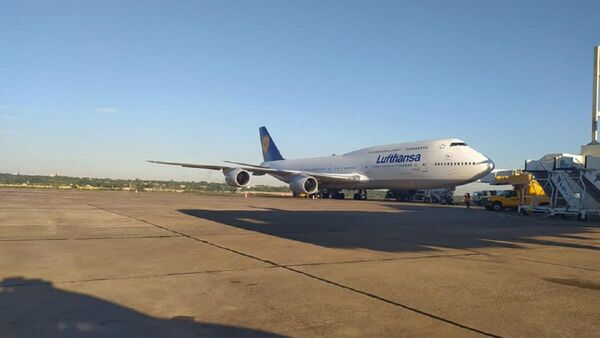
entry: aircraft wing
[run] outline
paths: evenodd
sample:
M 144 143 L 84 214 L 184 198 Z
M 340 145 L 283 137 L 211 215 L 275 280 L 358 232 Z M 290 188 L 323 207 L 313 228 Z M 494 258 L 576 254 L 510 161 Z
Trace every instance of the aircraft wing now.
M 266 167 L 245 164 L 240 166 L 213 165 L 199 164 L 182 163 L 176 162 L 168 162 L 160 161 L 148 160 L 148 162 L 160 164 L 173 165 L 190 168 L 206 169 L 213 170 L 221 170 L 235 168 L 240 168 L 250 172 L 255 173 L 260 175 L 268 173 L 275 173 L 279 172 L 279 170 Z M 230 163 L 235 163 L 234 161 Z
M 147 162 L 160 164 L 171 165 L 182 166 L 180 167 L 196 168 L 214 170 L 220 170 L 229 168 L 231 167 L 225 166 L 212 165 L 196 164 L 181 163 L 175 162 L 168 162 L 160 161 L 148 160 Z
M 240 168 L 256 175 L 270 174 L 286 181 L 293 176 L 298 175 L 304 175 L 311 176 L 324 183 L 336 183 L 345 182 L 364 181 L 369 179 L 365 176 L 357 173 L 340 174 L 328 173 L 321 173 L 293 170 L 279 169 L 233 162 L 228 163 L 241 164 L 241 166 L 232 167 L 228 166 L 183 163 L 158 161 L 149 160 L 148 162 L 160 164 L 175 165 L 183 167 L 216 170 L 221 170 L 235 168 Z
M 258 168 L 270 168 L 268 167 L 258 165 L 250 164 L 241 162 L 229 161 L 225 160 L 224 162 L 238 165 L 251 167 Z

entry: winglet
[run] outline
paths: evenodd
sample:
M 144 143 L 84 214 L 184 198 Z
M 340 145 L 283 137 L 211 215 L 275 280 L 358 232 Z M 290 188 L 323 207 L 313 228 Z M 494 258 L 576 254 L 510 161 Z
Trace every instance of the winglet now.
M 262 149 L 263 157 L 265 162 L 273 161 L 284 160 L 280 152 L 275 144 L 265 126 L 259 128 L 260 137 Z

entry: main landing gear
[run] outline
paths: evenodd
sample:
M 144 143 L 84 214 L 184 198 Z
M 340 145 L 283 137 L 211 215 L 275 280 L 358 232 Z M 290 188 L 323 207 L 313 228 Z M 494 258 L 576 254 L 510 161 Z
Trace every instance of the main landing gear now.
M 341 199 L 341 200 L 345 199 L 345 194 L 340 192 L 340 190 L 330 190 L 324 189 L 317 194 L 319 194 L 319 198 L 326 199 Z
M 367 200 L 367 195 L 366 190 L 362 189 L 361 189 L 357 191 L 358 192 L 354 194 L 353 199 L 356 200 Z
M 345 199 L 345 194 L 340 192 L 340 190 L 333 190 L 325 189 L 318 192 L 319 196 L 317 197 L 324 199 L 338 199 L 342 200 Z M 367 195 L 366 190 L 362 189 L 360 189 L 353 195 L 353 199 L 356 200 L 367 200 Z
M 317 198 L 322 199 L 337 199 L 342 200 L 346 198 L 345 194 L 341 192 L 341 190 L 324 189 L 315 194 Z M 353 199 L 356 200 L 367 200 L 367 194 L 366 190 L 362 189 L 360 189 L 353 195 Z

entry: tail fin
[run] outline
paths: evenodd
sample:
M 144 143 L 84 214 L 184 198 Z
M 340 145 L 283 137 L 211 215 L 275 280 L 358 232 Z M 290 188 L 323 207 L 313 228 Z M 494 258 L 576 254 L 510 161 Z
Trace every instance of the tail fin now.
M 270 136 L 265 126 L 259 128 L 260 137 L 262 149 L 263 157 L 265 162 L 272 161 L 282 160 L 284 159 L 278 149 L 274 142 Z

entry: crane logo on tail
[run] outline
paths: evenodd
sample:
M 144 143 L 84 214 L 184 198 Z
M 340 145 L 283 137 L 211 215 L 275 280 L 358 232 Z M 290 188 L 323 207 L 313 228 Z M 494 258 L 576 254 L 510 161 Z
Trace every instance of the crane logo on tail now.
M 268 134 L 265 134 L 262 138 L 262 150 L 264 155 L 266 155 L 268 153 L 270 144 L 270 138 Z

